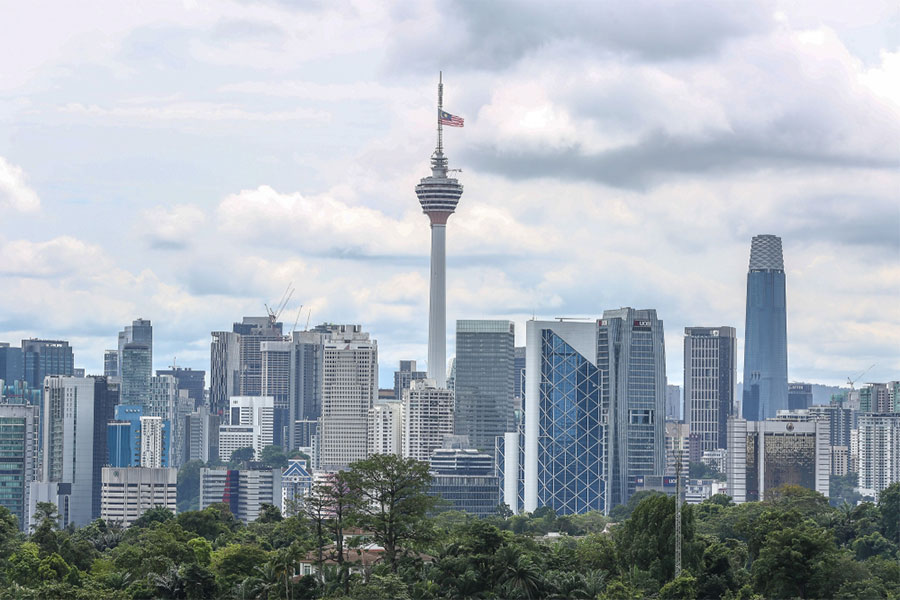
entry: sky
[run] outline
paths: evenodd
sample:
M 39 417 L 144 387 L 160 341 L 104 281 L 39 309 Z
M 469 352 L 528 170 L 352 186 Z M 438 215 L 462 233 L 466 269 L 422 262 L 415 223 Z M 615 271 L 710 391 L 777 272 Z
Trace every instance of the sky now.
M 116 347 L 117 332 L 137 317 L 153 320 L 155 368 L 176 364 L 209 370 L 210 331 L 227 330 L 244 315 L 263 315 L 291 284 L 296 290 L 281 316 L 287 330 L 325 322 L 361 323 L 379 342 L 380 384 L 389 388 L 399 359 L 417 359 L 424 368 L 427 343 L 429 229 L 413 191 L 435 146 L 436 83 L 443 70 L 445 110 L 465 118 L 465 128 L 446 131 L 445 151 L 465 190 L 447 234 L 448 356 L 453 356 L 455 319 L 514 319 L 520 346 L 528 318 L 599 317 L 605 308 L 655 308 L 665 324 L 668 381 L 681 384 L 684 326 L 736 326 L 741 373 L 747 266 L 752 235 L 769 233 L 783 238 L 787 281 L 789 379 L 839 385 L 872 366 L 862 381 L 900 379 L 900 12 L 895 2 L 640 0 L 624 3 L 516 1 L 218 1 L 3 2 L 0 6 L 0 303 L 0 342 L 32 337 L 70 340 L 78 366 L 101 373 L 103 349 Z

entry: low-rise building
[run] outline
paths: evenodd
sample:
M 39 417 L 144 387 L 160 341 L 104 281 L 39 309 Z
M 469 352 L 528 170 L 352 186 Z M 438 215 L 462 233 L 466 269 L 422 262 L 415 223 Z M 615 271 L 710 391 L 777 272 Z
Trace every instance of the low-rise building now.
M 282 503 L 282 469 L 253 468 L 241 470 L 235 470 L 220 468 L 215 469 L 203 468 L 200 472 L 200 492 L 199 501 L 201 510 L 215 503 L 223 503 L 228 505 L 233 515 L 244 523 L 249 523 L 257 519 L 263 504 L 270 504 L 279 508 Z
M 146 511 L 155 507 L 163 507 L 175 512 L 177 504 L 177 468 L 125 467 L 104 467 L 102 471 L 101 496 L 101 512 L 100 517 L 108 523 L 117 523 L 126 527 L 131 525 Z

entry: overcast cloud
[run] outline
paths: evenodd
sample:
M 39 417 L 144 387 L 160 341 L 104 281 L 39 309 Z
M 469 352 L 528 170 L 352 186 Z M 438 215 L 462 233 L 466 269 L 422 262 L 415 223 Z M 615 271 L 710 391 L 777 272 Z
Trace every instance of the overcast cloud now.
M 383 387 L 401 357 L 425 361 L 429 228 L 413 192 L 433 147 L 437 71 L 445 72 L 445 108 L 466 118 L 466 128 L 446 132 L 446 151 L 466 190 L 448 230 L 448 330 L 451 356 L 455 318 L 513 318 L 522 344 L 526 318 L 598 317 L 605 308 L 656 308 L 666 327 L 668 379 L 681 383 L 683 327 L 731 324 L 743 336 L 745 281 L 751 236 L 771 232 L 784 240 L 788 293 L 789 378 L 839 385 L 875 363 L 866 380 L 900 377 L 900 14 L 894 2 L 657 2 L 552 4 L 545 2 L 197 2 L 113 3 L 7 5 L 0 25 L 0 132 L 0 342 L 34 336 L 68 338 L 75 346 L 77 365 L 99 373 L 103 349 L 116 346 L 116 332 L 139 316 L 154 322 L 156 369 L 172 363 L 209 369 L 209 334 L 276 301 L 291 281 L 297 289 L 282 318 L 287 328 L 325 321 L 360 323 L 378 339 Z

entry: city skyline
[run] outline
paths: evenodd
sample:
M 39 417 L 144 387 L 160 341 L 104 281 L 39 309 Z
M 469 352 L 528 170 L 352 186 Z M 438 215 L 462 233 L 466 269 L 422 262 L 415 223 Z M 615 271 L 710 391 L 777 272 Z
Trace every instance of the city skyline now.
M 315 24 L 330 18 L 327 7 L 293 12 L 285 7 L 229 4 L 219 11 L 161 4 L 138 15 L 107 7 L 105 34 L 92 37 L 96 15 L 64 7 L 42 37 L 28 6 L 0 27 L 21 60 L 0 69 L 0 211 L 6 224 L 0 238 L 0 342 L 34 338 L 69 340 L 78 366 L 102 374 L 104 350 L 116 348 L 116 333 L 139 316 L 154 322 L 154 372 L 173 363 L 209 370 L 209 332 L 227 330 L 244 315 L 260 315 L 292 280 L 299 291 L 281 319 L 289 328 L 303 303 L 300 321 L 358 323 L 379 342 L 380 387 L 387 387 L 399 359 L 426 361 L 429 235 L 412 192 L 433 147 L 434 81 L 441 68 L 452 85 L 450 111 L 466 118 L 466 129 L 454 131 L 452 161 L 465 172 L 466 193 L 447 243 L 447 346 L 453 348 L 456 319 L 510 319 L 523 337 L 526 319 L 597 315 L 610 306 L 654 307 L 665 322 L 668 382 L 680 383 L 683 327 L 721 325 L 737 328 L 738 365 L 743 364 L 745 281 L 749 242 L 755 234 L 778 234 L 785 246 L 789 380 L 842 384 L 875 363 L 865 380 L 890 381 L 900 369 L 896 341 L 900 336 L 896 143 L 900 98 L 898 49 L 887 42 L 886 8 L 752 3 L 735 12 L 713 5 L 692 9 L 617 8 L 618 32 L 584 14 L 584 26 L 535 5 L 523 5 L 511 25 L 528 34 L 515 39 L 484 27 L 509 9 L 498 4 L 496 16 L 474 7 L 410 7 L 412 26 L 388 10 L 371 8 L 347 20 L 348 45 L 315 37 Z M 456 25 L 443 47 L 429 44 L 438 19 Z M 685 34 L 663 34 L 667 17 L 684 26 Z M 502 49 L 480 63 L 484 48 Z M 576 55 L 571 72 L 559 66 Z

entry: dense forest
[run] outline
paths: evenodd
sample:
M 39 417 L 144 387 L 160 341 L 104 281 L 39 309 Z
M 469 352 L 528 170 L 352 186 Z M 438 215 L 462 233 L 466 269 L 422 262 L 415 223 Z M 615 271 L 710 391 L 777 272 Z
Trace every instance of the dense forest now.
M 444 511 L 425 492 L 430 482 L 426 464 L 380 455 L 357 464 L 317 487 L 295 516 L 286 517 L 269 505 L 257 521 L 243 526 L 223 504 L 175 515 L 158 507 L 147 512 L 127 530 L 99 520 L 79 529 L 59 530 L 53 504 L 41 504 L 38 525 L 27 535 L 19 533 L 13 514 L 0 508 L 0 598 L 132 599 L 167 598 L 303 599 L 308 598 L 400 599 L 473 598 L 887 598 L 900 599 L 900 483 L 882 492 L 879 502 L 832 507 L 822 495 L 800 487 L 783 487 L 763 502 L 735 505 L 724 495 L 682 510 L 683 571 L 675 578 L 674 549 L 675 499 L 661 494 L 639 493 L 609 518 L 597 513 L 559 517 L 546 508 L 529 515 L 504 515 L 478 520 L 458 512 Z M 376 560 L 362 564 L 359 559 L 373 542 L 383 549 Z M 296 576 L 301 561 L 312 562 L 318 575 Z

